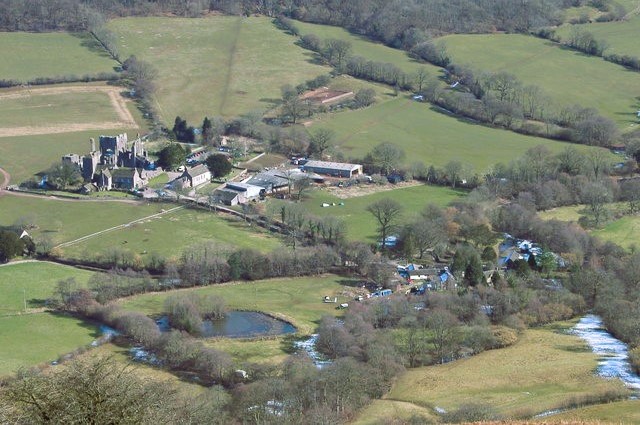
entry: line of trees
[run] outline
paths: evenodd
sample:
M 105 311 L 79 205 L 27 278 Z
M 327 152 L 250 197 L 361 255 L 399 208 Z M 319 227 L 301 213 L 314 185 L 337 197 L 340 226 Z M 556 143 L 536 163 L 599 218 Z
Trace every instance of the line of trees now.
M 25 81 L 13 79 L 0 79 L 0 88 L 14 87 L 24 85 L 46 85 L 66 83 L 77 82 L 88 82 L 101 81 L 112 82 L 117 81 L 121 78 L 120 74 L 113 72 L 99 72 L 101 73 L 92 74 L 74 75 L 72 74 L 48 77 L 39 77 Z
M 597 39 L 593 33 L 583 28 L 577 26 L 572 28 L 568 38 L 563 40 L 554 29 L 548 28 L 542 28 L 532 32 L 536 36 L 547 39 L 584 53 L 602 58 L 607 61 L 618 64 L 636 71 L 640 71 L 640 58 L 636 56 L 626 54 L 606 53 L 610 46 L 606 40 L 602 39 Z

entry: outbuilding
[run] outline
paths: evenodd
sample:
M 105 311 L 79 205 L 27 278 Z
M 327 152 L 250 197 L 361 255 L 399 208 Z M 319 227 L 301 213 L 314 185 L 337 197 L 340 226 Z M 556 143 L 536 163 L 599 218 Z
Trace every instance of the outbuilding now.
M 230 182 L 226 184 L 225 189 L 234 191 L 242 194 L 243 197 L 248 200 L 256 199 L 264 195 L 265 191 L 263 187 L 255 185 L 244 183 Z
M 343 163 L 311 160 L 307 162 L 303 167 L 305 171 L 310 172 L 337 177 L 351 178 L 351 177 L 363 174 L 363 166 L 360 164 Z

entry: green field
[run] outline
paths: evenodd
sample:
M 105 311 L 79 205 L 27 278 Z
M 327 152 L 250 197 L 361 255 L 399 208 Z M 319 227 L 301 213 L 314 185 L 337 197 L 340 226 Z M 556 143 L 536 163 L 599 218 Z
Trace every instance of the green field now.
M 0 225 L 12 225 L 23 219 L 38 227 L 28 232 L 36 239 L 46 235 L 56 244 L 69 241 L 99 231 L 157 213 L 175 206 L 170 204 L 135 202 L 85 201 L 59 200 L 43 197 L 32 198 L 9 196 L 2 196 L 0 200 Z
M 294 45 L 295 39 L 276 28 L 268 17 L 248 17 L 214 16 L 200 19 L 156 18 L 137 18 L 117 19 L 109 22 L 109 28 L 117 33 L 121 41 L 120 50 L 124 56 L 132 54 L 155 65 L 159 72 L 157 101 L 163 120 L 167 123 L 172 123 L 177 115 L 187 119 L 190 124 L 198 126 L 205 115 L 231 117 L 257 109 L 264 110 L 274 105 L 280 97 L 280 87 L 285 84 L 296 85 L 322 74 L 329 72 L 329 68 L 311 64 L 311 53 Z
M 508 417 L 528 416 L 558 407 L 571 398 L 599 394 L 612 390 L 625 391 L 621 381 L 604 379 L 594 376 L 597 358 L 578 337 L 558 332 L 549 327 L 545 329 L 527 330 L 515 345 L 503 349 L 488 351 L 472 357 L 441 365 L 410 369 L 400 377 L 385 399 L 408 402 L 431 409 L 438 407 L 451 411 L 464 404 L 471 402 L 490 405 L 500 413 Z
M 343 290 L 349 289 L 342 285 L 352 283 L 341 276 L 330 275 L 317 277 L 273 279 L 253 282 L 230 283 L 185 290 L 183 291 L 194 291 L 200 294 L 213 294 L 223 297 L 228 308 L 244 310 L 262 311 L 284 319 L 294 324 L 302 334 L 311 333 L 317 326 L 321 317 L 325 315 L 337 315 L 336 304 L 328 304 L 321 302 L 324 296 L 338 296 L 338 303 L 347 301 L 352 298 L 342 295 Z M 164 300 L 175 291 L 167 293 L 160 293 L 139 295 L 122 301 L 124 308 L 141 312 L 151 315 L 156 315 L 163 312 Z
M 440 74 L 442 68 L 426 63 L 421 63 L 409 57 L 406 52 L 386 46 L 380 43 L 375 42 L 366 37 L 353 34 L 349 32 L 344 28 L 332 26 L 308 23 L 299 21 L 294 21 L 296 26 L 299 28 L 302 35 L 314 34 L 321 39 L 340 39 L 350 42 L 352 46 L 351 54 L 363 57 L 369 60 L 378 62 L 391 63 L 397 66 L 405 72 L 410 73 L 415 73 L 418 68 L 426 68 L 431 75 L 435 76 Z
M 437 111 L 430 105 L 409 100 L 405 98 L 396 98 L 365 109 L 324 115 L 310 128 L 319 127 L 332 129 L 336 134 L 337 146 L 349 157 L 362 158 L 376 145 L 382 142 L 391 142 L 403 148 L 406 154 L 405 164 L 417 161 L 430 165 L 442 166 L 453 159 L 471 165 L 479 174 L 487 171 L 489 167 L 499 162 L 508 163 L 536 145 L 544 145 L 554 152 L 558 152 L 569 146 L 576 146 L 579 150 L 586 147 L 535 137 L 522 135 L 506 130 L 492 128 L 454 117 Z
M 437 423 L 438 415 L 432 410 L 412 403 L 394 400 L 380 399 L 376 399 L 363 409 L 352 423 L 354 425 L 361 425 L 400 424 L 412 424 L 422 423 L 426 424 Z
M 112 105 L 106 93 L 97 92 L 93 93 L 73 93 L 27 96 L 14 99 L 0 99 L 0 127 L 19 127 L 28 126 L 45 127 L 60 124 L 75 124 L 87 122 L 118 122 L 119 118 Z
M 611 22 L 595 23 L 576 25 L 579 28 L 591 32 L 597 39 L 606 41 L 609 47 L 606 51 L 607 54 L 613 53 L 630 55 L 635 56 L 640 56 L 640 44 L 637 40 L 637 36 L 640 31 L 640 15 L 636 15 L 627 20 Z M 572 26 L 563 26 L 556 31 L 564 41 L 568 38 L 572 30 Z M 640 7 L 639 1 L 637 7 Z
M 442 37 L 454 62 L 468 64 L 479 70 L 490 71 L 504 71 L 514 74 L 525 84 L 532 84 L 540 86 L 546 94 L 552 98 L 558 106 L 579 105 L 598 109 L 601 113 L 616 121 L 622 129 L 627 129 L 637 121 L 635 113 L 639 106 L 637 97 L 640 90 L 640 74 L 628 71 L 618 65 L 610 63 L 596 57 L 592 57 L 561 47 L 551 42 L 530 36 L 513 34 L 494 34 L 490 35 L 455 35 Z
M 79 285 L 84 286 L 93 273 L 67 266 L 57 264 L 37 262 L 39 263 L 32 263 L 12 264 L 0 267 L 0 310 L 0 315 L 8 313 L 14 313 L 23 311 L 26 303 L 27 309 L 40 307 L 44 306 L 44 301 L 52 296 L 58 281 L 73 277 Z
M 243 364 L 250 363 L 277 364 L 281 363 L 286 360 L 289 354 L 286 349 L 289 347 L 288 337 L 283 336 L 266 339 L 248 340 L 243 339 L 225 338 L 219 338 L 205 341 L 205 344 L 222 351 L 230 355 L 238 367 L 242 367 Z
M 376 229 L 377 225 L 375 219 L 366 209 L 371 204 L 381 199 L 388 198 L 394 199 L 402 205 L 404 209 L 403 219 L 408 219 L 417 214 L 428 204 L 443 206 L 466 195 L 466 191 L 460 190 L 455 190 L 445 187 L 420 185 L 383 191 L 372 194 L 345 199 L 341 199 L 325 191 L 314 191 L 309 193 L 309 197 L 304 201 L 304 205 L 310 213 L 319 216 L 334 216 L 343 219 L 346 226 L 348 239 L 372 242 L 376 241 Z M 322 207 L 323 203 L 336 204 L 335 206 Z M 272 201 L 276 203 L 282 201 Z M 343 205 L 339 205 L 342 201 Z
M 610 423 L 614 422 L 620 424 L 640 424 L 640 400 L 628 400 L 587 407 L 566 412 L 543 419 L 546 423 L 550 421 L 562 423 L 577 422 L 583 423 L 587 422 L 592 423 Z
M 281 246 L 280 240 L 273 235 L 250 226 L 236 218 L 232 218 L 226 215 L 197 210 L 183 209 L 139 223 L 63 248 L 64 256 L 70 258 L 92 258 L 98 253 L 104 253 L 108 247 L 120 247 L 132 253 L 138 253 L 144 256 L 144 252 L 157 254 L 167 257 L 179 257 L 182 250 L 188 246 L 208 241 L 214 242 L 222 248 L 230 250 L 236 248 L 255 248 L 265 252 L 271 251 Z
M 591 234 L 605 241 L 609 241 L 619 245 L 625 248 L 629 248 L 633 245 L 637 246 L 640 235 L 640 216 L 631 215 L 627 215 L 623 217 L 609 222 L 601 228 L 590 230 Z M 584 213 L 586 207 L 581 205 L 556 208 L 539 213 L 540 218 L 547 220 L 553 219 L 571 222 L 577 222 Z M 614 215 L 626 213 L 627 209 L 626 203 L 613 203 L 608 206 L 609 211 Z
M 254 228 L 237 219 L 201 210 L 181 209 L 172 212 L 99 235 L 61 249 L 63 256 L 74 258 L 96 258 L 111 248 L 119 247 L 132 253 L 141 253 L 145 251 L 169 256 L 178 256 L 185 247 L 205 241 L 216 241 L 223 247 L 256 247 L 267 252 L 281 246 L 278 238 Z M 12 225 L 22 221 L 37 226 L 29 233 L 36 239 L 47 237 L 56 245 L 74 240 L 101 231 L 175 208 L 176 204 L 148 203 L 140 201 L 87 201 L 57 200 L 44 197 L 32 198 L 5 196 L 0 198 L 0 225 Z
M 638 243 L 640 235 L 640 217 L 636 216 L 627 216 L 608 223 L 601 229 L 594 230 L 592 234 L 604 240 L 613 242 L 625 248 L 630 248 L 632 245 L 638 248 Z
M 72 351 L 79 347 L 90 343 L 99 336 L 95 327 L 80 320 L 72 317 L 48 313 L 38 313 L 25 315 L 0 317 L 0 376 L 11 374 L 21 367 L 30 367 L 43 362 L 50 362 L 62 355 Z
M 40 77 L 49 77 L 67 75 L 76 75 L 93 74 L 101 72 L 112 72 L 118 64 L 114 61 L 103 51 L 95 47 L 95 41 L 87 34 L 73 34 L 61 32 L 48 33 L 2 32 L 0 36 L 0 57 L 6 58 L 0 64 L 0 79 L 13 79 L 21 81 L 25 81 Z

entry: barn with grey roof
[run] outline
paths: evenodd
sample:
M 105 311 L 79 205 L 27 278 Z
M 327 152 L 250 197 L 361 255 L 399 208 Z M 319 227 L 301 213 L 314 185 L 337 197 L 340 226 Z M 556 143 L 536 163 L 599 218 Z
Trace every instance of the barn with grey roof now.
M 311 160 L 304 164 L 304 171 L 337 177 L 349 178 L 363 173 L 363 166 L 359 164 L 342 163 Z

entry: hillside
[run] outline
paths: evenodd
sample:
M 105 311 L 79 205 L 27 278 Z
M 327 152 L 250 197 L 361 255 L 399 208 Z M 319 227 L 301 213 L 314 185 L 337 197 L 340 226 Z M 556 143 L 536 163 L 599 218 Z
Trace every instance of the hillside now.
M 576 104 L 586 107 L 596 108 L 601 113 L 617 122 L 620 128 L 624 130 L 630 129 L 637 121 L 635 112 L 638 108 L 637 94 L 640 90 L 640 73 L 629 72 L 620 66 L 609 62 L 561 47 L 549 41 L 524 35 L 512 34 L 493 34 L 489 35 L 454 35 L 442 37 L 454 62 L 464 64 L 468 64 L 477 69 L 487 71 L 504 71 L 515 75 L 525 84 L 533 84 L 538 86 L 554 101 L 556 108 Z
M 159 75 L 157 79 L 157 106 L 165 123 L 171 124 L 178 115 L 199 126 L 205 115 L 214 116 L 233 117 L 256 110 L 264 111 L 274 105 L 280 97 L 280 87 L 285 84 L 296 85 L 329 71 L 329 69 L 312 63 L 310 53 L 294 45 L 295 39 L 278 30 L 268 17 L 256 17 L 212 16 L 205 18 L 191 19 L 169 18 L 129 18 L 110 21 L 109 26 L 119 37 L 121 51 L 125 57 L 132 54 L 149 62 L 157 68 Z

